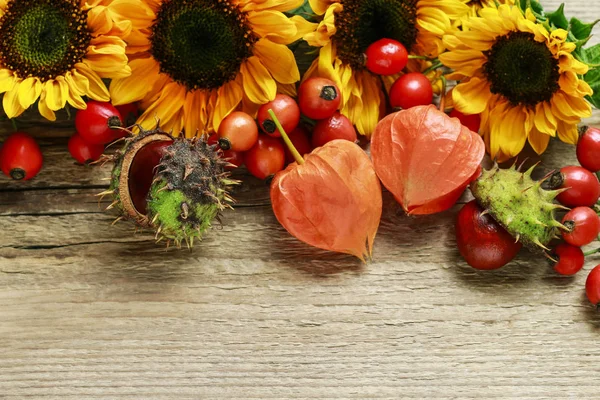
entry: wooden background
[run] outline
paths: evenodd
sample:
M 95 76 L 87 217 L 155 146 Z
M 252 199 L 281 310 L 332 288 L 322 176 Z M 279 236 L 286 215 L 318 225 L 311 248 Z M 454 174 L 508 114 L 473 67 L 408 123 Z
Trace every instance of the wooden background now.
M 0 399 L 65 399 L 354 398 L 598 398 L 597 374 L 600 367 L 600 316 L 586 301 L 583 288 L 588 269 L 600 262 L 600 257 L 587 259 L 585 270 L 573 278 L 556 276 L 544 258 L 523 251 L 511 264 L 495 272 L 480 272 L 467 267 L 455 249 L 453 222 L 459 207 L 431 217 L 407 218 L 389 196 L 385 197 L 385 213 L 375 244 L 374 261 L 365 266 L 352 257 L 316 250 L 294 240 L 278 225 L 269 206 L 265 184 L 249 179 L 236 196 L 241 200 L 235 212 L 226 213 L 222 229 L 212 231 L 194 251 L 166 249 L 155 245 L 148 234 L 135 234 L 128 224 L 109 226 L 114 216 L 104 213 L 94 194 L 106 187 L 109 168 L 75 167 L 66 150 L 66 137 L 73 132 L 69 124 L 22 126 L 40 139 L 45 158 L 45 168 L 35 180 L 25 183 L 0 180 Z M 544 170 L 576 162 L 573 147 L 555 143 L 542 159 Z M 590 21 L 600 17 L 600 1 L 566 0 L 567 14 Z M 3 139 L 12 129 L 4 122 L 0 135 Z M 552 10 L 560 1 L 546 0 L 543 5 Z M 600 123 L 598 116 L 587 123 Z

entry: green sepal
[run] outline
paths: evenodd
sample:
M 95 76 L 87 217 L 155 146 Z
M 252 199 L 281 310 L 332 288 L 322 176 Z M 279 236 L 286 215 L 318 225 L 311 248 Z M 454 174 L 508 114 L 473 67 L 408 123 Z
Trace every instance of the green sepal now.
M 584 75 L 583 79 L 588 83 L 594 92 L 592 96 L 587 96 L 586 98 L 595 108 L 600 108 L 600 67 L 593 68 L 593 66 L 600 66 L 600 43 L 588 48 L 582 49 L 581 48 L 578 54 L 581 61 L 591 66 L 588 72 Z
M 583 41 L 587 42 L 591 36 L 593 28 L 600 20 L 598 19 L 591 23 L 585 23 L 578 19 L 574 17 L 570 19 L 570 32 L 577 41 Z
M 546 18 L 553 27 L 562 29 L 567 30 L 569 29 L 569 22 L 566 17 L 564 13 L 564 4 L 563 2 L 555 12 L 545 13 Z
M 517 4 L 524 14 L 527 8 L 531 9 L 531 10 L 538 21 L 543 22 L 546 20 L 546 15 L 545 17 L 543 6 L 536 0 L 520 0 Z

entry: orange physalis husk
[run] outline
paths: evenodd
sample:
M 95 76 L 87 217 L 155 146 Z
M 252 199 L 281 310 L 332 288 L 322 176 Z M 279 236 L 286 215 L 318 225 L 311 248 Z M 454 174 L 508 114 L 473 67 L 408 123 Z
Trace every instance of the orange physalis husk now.
M 346 140 L 334 140 L 316 149 L 305 157 L 303 164 L 293 163 L 274 176 L 270 191 L 272 206 L 276 217 L 283 227 L 294 237 L 312 246 L 332 251 L 351 254 L 363 260 L 371 257 L 373 244 L 382 213 L 382 199 L 381 186 L 369 157 L 357 144 Z
M 480 136 L 462 125 L 458 119 L 450 117 L 430 105 L 414 107 L 391 114 L 382 119 L 377 125 L 371 140 L 371 154 L 376 172 L 384 186 L 390 191 L 408 214 L 431 214 L 443 211 L 454 205 L 476 173 L 484 155 L 485 148 L 484 143 Z

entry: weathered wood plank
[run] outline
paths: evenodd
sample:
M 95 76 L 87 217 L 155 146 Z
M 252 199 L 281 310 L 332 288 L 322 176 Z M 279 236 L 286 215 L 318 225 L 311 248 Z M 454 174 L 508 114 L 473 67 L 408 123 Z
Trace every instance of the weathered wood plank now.
M 103 185 L 109 169 L 72 168 L 63 140 L 53 138 L 69 135 L 69 129 L 35 125 L 49 164 L 37 180 L 19 186 L 0 178 L 0 390 L 0 399 L 123 399 L 328 398 L 466 398 L 564 398 L 591 399 L 599 397 L 595 377 L 600 359 L 598 340 L 600 317 L 588 304 L 583 293 L 585 271 L 572 278 L 557 277 L 543 258 L 523 251 L 512 263 L 495 272 L 478 272 L 464 264 L 455 248 L 453 223 L 458 207 L 433 217 L 406 218 L 387 193 L 385 213 L 375 244 L 374 261 L 365 266 L 354 258 L 315 249 L 293 240 L 277 223 L 269 206 L 242 207 L 225 215 L 223 229 L 210 232 L 203 243 L 192 251 L 167 250 L 152 243 L 148 234 L 134 234 L 128 224 L 109 225 L 113 216 L 99 211 L 93 194 Z M 543 158 L 542 170 L 575 162 L 574 148 L 555 142 Z M 567 0 L 566 12 L 591 21 L 600 15 L 600 3 Z M 268 200 L 265 186 L 255 185 L 238 198 Z M 589 257 L 585 270 L 600 262 L 600 257 Z M 548 9 L 556 8 L 561 1 L 543 0 Z

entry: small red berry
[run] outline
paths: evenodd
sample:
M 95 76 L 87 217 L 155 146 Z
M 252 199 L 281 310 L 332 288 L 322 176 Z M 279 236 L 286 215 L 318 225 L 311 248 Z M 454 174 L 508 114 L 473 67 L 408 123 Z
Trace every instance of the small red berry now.
M 39 146 L 33 137 L 23 132 L 17 132 L 7 138 L 0 149 L 0 166 L 3 173 L 7 176 L 15 180 L 29 180 L 36 176 L 42 168 L 43 161 L 43 157 Z
M 476 199 L 464 205 L 458 214 L 456 225 L 456 236 L 457 246 L 460 253 L 468 264 L 474 268 L 481 270 L 491 270 L 499 268 L 511 261 L 517 254 L 522 247 L 521 243 L 517 241 L 501 226 L 477 204 Z
M 251 149 L 244 153 L 244 162 L 248 171 L 254 176 L 260 179 L 265 179 L 283 169 L 285 164 L 285 157 L 284 146 L 280 139 L 264 134 L 260 134 L 256 143 Z
M 433 88 L 431 83 L 425 75 L 419 72 L 413 72 L 400 76 L 394 83 L 390 89 L 389 97 L 391 106 L 406 109 L 420 105 L 427 105 L 432 103 L 433 97 Z
M 137 102 L 136 102 L 115 106 L 122 118 L 122 123 L 123 121 L 124 126 L 131 126 L 135 124 L 137 120 L 140 115 L 140 111 Z
M 402 71 L 408 62 L 408 52 L 403 44 L 393 39 L 383 38 L 369 45 L 365 53 L 366 59 L 366 68 L 372 73 L 380 75 L 393 75 Z
M 584 133 L 581 135 L 577 144 L 576 151 L 577 158 L 581 166 L 592 172 L 596 172 L 600 171 L 600 128 L 583 126 L 581 130 Z
M 98 160 L 102 155 L 104 151 L 104 145 L 100 144 L 88 144 L 79 134 L 75 133 L 70 137 L 68 144 L 68 149 L 72 157 L 80 164 L 87 164 L 94 161 Z
M 241 111 L 234 111 L 221 121 L 217 133 L 219 137 L 218 142 L 220 146 L 223 150 L 243 151 L 247 151 L 256 143 L 258 136 L 258 128 L 254 119 L 248 114 Z
M 122 118 L 118 110 L 111 104 L 107 102 L 100 102 L 92 100 L 87 102 L 87 108 L 83 110 L 78 110 L 75 117 L 75 126 L 77 131 L 85 141 L 91 144 L 107 144 L 123 136 L 124 131 L 118 128 L 122 128 Z
M 289 133 L 288 136 L 293 145 L 301 156 L 303 156 L 311 152 L 312 148 L 308 135 L 307 131 L 302 126 L 298 126 L 298 127 Z M 285 145 L 285 153 L 286 163 L 291 163 L 295 161 L 294 157 Z
M 568 243 L 574 246 L 580 247 L 591 243 L 598 235 L 600 231 L 600 220 L 595 212 L 590 207 L 576 207 L 566 213 L 562 220 L 562 224 L 569 230 L 561 232 L 563 239 Z
M 293 98 L 284 94 L 277 94 L 274 100 L 262 105 L 259 109 L 257 115 L 257 122 L 263 132 L 272 136 L 281 137 L 281 135 L 274 122 L 268 112 L 269 108 L 273 111 L 286 133 L 289 133 L 297 127 L 300 120 L 300 108 Z
M 335 83 L 329 79 L 317 77 L 313 77 L 308 79 L 301 84 L 298 90 L 298 103 L 301 113 L 312 119 L 318 120 L 330 117 L 338 108 L 340 104 L 341 98 L 339 89 Z
M 455 108 L 449 113 L 450 117 L 458 118 L 462 125 L 467 127 L 472 131 L 478 133 L 479 131 L 481 119 L 480 114 L 471 114 L 467 115 L 462 113 Z
M 342 139 L 354 142 L 357 140 L 357 136 L 355 128 L 347 117 L 336 111 L 331 117 L 318 121 L 313 128 L 312 138 L 311 142 L 313 148 L 320 147 L 333 140 L 338 139 Z
M 587 299 L 595 306 L 598 306 L 600 302 L 600 265 L 596 265 L 590 272 L 587 277 L 585 287 Z
M 595 204 L 600 196 L 600 184 L 596 176 L 585 168 L 577 166 L 567 166 L 562 168 L 551 176 L 548 182 L 549 189 L 567 189 L 563 192 L 558 194 L 556 198 L 560 203 L 568 207 L 586 206 L 590 207 Z
M 552 258 L 556 259 L 557 261 L 553 268 L 558 273 L 562 275 L 572 275 L 581 270 L 584 264 L 584 254 L 580 247 L 574 246 L 567 243 L 561 243 L 553 250 Z

